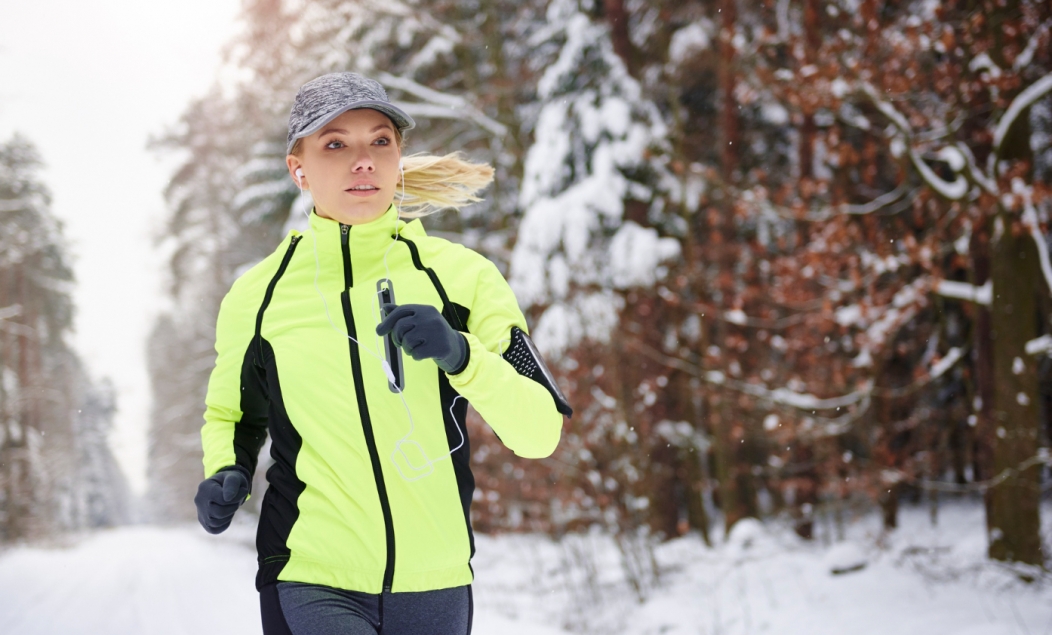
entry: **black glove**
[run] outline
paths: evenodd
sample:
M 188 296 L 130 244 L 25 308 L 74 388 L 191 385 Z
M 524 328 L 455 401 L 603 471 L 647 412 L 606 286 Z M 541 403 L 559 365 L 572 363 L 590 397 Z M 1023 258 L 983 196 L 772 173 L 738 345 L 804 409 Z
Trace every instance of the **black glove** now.
M 435 307 L 429 305 L 409 304 L 399 306 L 392 304 L 385 304 L 382 308 L 386 316 L 376 329 L 377 335 L 384 336 L 391 332 L 393 342 L 416 360 L 428 358 L 434 359 L 439 368 L 448 373 L 456 374 L 462 371 L 468 360 L 468 343 L 462 334 L 451 328 Z
M 229 527 L 233 516 L 250 492 L 250 481 L 244 469 L 237 467 L 228 467 L 221 470 L 211 477 L 201 482 L 194 500 L 197 509 L 199 522 L 209 534 L 219 534 Z

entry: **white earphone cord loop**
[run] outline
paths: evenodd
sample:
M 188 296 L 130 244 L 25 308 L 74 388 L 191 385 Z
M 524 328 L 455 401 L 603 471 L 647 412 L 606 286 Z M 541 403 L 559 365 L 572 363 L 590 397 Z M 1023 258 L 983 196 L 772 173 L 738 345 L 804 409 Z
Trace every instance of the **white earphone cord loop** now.
M 398 395 L 409 420 L 409 430 L 395 445 L 389 457 L 404 481 L 411 482 L 424 478 L 434 472 L 436 463 L 450 457 L 466 444 L 466 436 L 454 412 L 454 406 L 461 396 L 455 397 L 449 408 L 451 418 L 461 439 L 459 444 L 448 452 L 435 459 L 430 458 L 420 444 L 410 438 L 415 430 L 415 422 L 401 387 L 397 381 L 389 362 L 379 353 L 381 336 L 377 335 L 374 343 L 375 349 L 367 347 L 344 330 L 338 329 L 332 319 L 327 301 L 319 286 L 320 262 L 317 247 L 317 236 L 310 222 L 310 211 L 302 210 L 308 222 L 308 228 L 311 233 L 315 264 L 314 289 L 322 301 L 327 320 L 331 328 L 356 344 L 360 350 L 364 350 L 379 361 L 386 377 Z M 399 214 L 395 214 L 395 232 L 389 245 L 383 256 L 386 278 L 390 282 L 391 274 L 388 262 L 388 255 L 400 237 L 400 227 L 399 222 L 400 204 L 398 208 Z M 406 444 L 413 444 L 425 459 L 424 466 L 416 466 L 402 447 Z M 399 453 L 413 471 L 425 472 L 411 478 L 407 477 L 396 457 Z M 403 164 L 400 160 L 402 194 L 400 202 L 405 200 L 405 176 Z M 304 177 L 301 169 L 296 169 L 297 185 L 303 195 L 302 181 Z M 379 300 L 373 307 L 373 315 L 377 325 L 381 322 L 378 310 Z

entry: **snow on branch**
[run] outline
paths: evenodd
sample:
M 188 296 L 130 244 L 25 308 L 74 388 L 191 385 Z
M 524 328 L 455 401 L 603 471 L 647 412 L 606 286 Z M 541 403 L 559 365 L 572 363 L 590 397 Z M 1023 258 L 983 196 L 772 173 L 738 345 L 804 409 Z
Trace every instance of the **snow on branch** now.
M 911 161 L 920 174 L 923 180 L 935 190 L 941 197 L 954 201 L 960 200 L 967 194 L 969 187 L 968 181 L 957 171 L 958 178 L 953 181 L 946 181 L 936 174 L 915 149 L 910 146 L 909 153 Z
M 505 125 L 489 117 L 464 98 L 440 92 L 418 83 L 410 79 L 393 75 L 385 72 L 377 73 L 377 80 L 390 87 L 396 88 L 429 103 L 419 104 L 404 103 L 400 104 L 408 114 L 431 118 L 462 119 L 471 120 L 497 137 L 503 137 L 509 133 Z
M 776 330 L 781 330 L 804 322 L 813 312 L 798 313 L 782 318 L 767 318 L 748 315 L 740 309 L 734 309 L 726 311 L 699 303 L 693 305 L 695 311 L 702 316 L 709 316 L 735 325 Z
M 1039 448 L 1038 453 L 1014 467 L 1008 467 L 990 479 L 962 485 L 958 484 L 915 478 L 899 469 L 887 469 L 882 477 L 889 482 L 907 482 L 922 489 L 961 493 L 978 491 L 983 492 L 995 487 L 1037 465 L 1052 465 L 1052 456 L 1047 448 Z
M 893 204 L 912 192 L 907 185 L 903 183 L 893 190 L 877 197 L 871 201 L 864 204 L 850 204 L 841 206 L 840 210 L 850 215 L 865 215 L 873 213 Z
M 1041 24 L 1031 38 L 1024 50 L 1018 55 L 1013 64 L 1013 69 L 1017 71 L 1021 70 L 1031 64 L 1034 55 L 1037 51 L 1042 39 L 1047 35 L 1052 27 L 1052 18 Z
M 24 210 L 27 206 L 26 202 L 22 199 L 10 199 L 8 200 L 0 200 L 0 213 L 7 212 L 14 212 Z
M 889 103 L 884 100 L 873 86 L 867 82 L 862 82 L 860 86 L 862 91 L 866 94 L 881 113 L 883 114 L 905 135 L 912 138 L 913 134 L 912 128 L 905 116 Z
M 1025 200 L 1024 211 L 1022 215 L 1022 222 L 1028 229 L 1036 245 L 1039 254 L 1039 258 L 1042 274 L 1051 292 L 1052 290 L 1052 263 L 1050 263 L 1050 259 L 1048 247 L 1044 236 L 1040 228 L 1038 218 L 1028 191 L 1025 196 Z
M 956 147 L 961 153 L 965 160 L 967 172 L 972 181 L 979 185 L 989 194 L 996 195 L 998 189 L 996 183 L 987 177 L 977 165 L 974 155 L 969 147 L 964 142 L 958 142 Z
M 1027 342 L 1025 346 L 1025 350 L 1027 354 L 1033 356 L 1043 353 L 1047 354 L 1052 353 L 1052 335 L 1048 335 L 1046 334 Z
M 929 374 L 929 379 L 933 380 L 937 379 L 943 375 L 958 362 L 964 357 L 964 349 L 957 347 L 953 347 L 948 351 L 947 355 L 932 365 Z
M 990 306 L 992 302 L 992 283 L 988 280 L 983 286 L 976 286 L 968 283 L 946 280 L 941 280 L 936 283 L 934 290 L 937 294 L 946 297 L 968 301 L 986 306 Z
M 14 335 L 23 337 L 32 338 L 37 335 L 37 331 L 30 327 L 19 323 L 6 320 L 0 320 L 0 331 L 5 331 Z
M 891 191 L 883 194 L 868 202 L 859 204 L 842 204 L 827 206 L 817 211 L 809 212 L 801 216 L 799 212 L 788 207 L 775 205 L 765 198 L 757 203 L 761 211 L 780 218 L 813 222 L 824 222 L 840 214 L 855 215 L 866 215 L 878 212 L 897 204 L 910 204 L 915 198 L 920 188 L 910 188 L 906 183 Z M 898 213 L 902 208 L 889 213 Z
M 872 389 L 871 380 L 861 389 L 838 397 L 824 398 L 808 393 L 802 393 L 783 388 L 770 389 L 763 385 L 730 379 L 722 371 L 705 371 L 696 365 L 681 359 L 664 354 L 637 340 L 629 340 L 628 344 L 655 361 L 671 368 L 678 369 L 712 384 L 729 388 L 761 399 L 765 401 L 809 411 L 818 410 L 828 410 L 846 407 L 860 403 L 868 396 Z
M 729 379 L 722 371 L 704 371 L 697 365 L 676 357 L 669 356 L 637 340 L 629 340 L 628 345 L 655 361 L 670 368 L 680 370 L 714 385 L 731 389 L 756 397 L 768 403 L 786 406 L 808 412 L 812 421 L 818 419 L 819 427 L 809 435 L 813 438 L 837 436 L 846 432 L 867 412 L 871 404 L 872 397 L 895 398 L 916 392 L 944 375 L 966 357 L 966 349 L 955 347 L 950 349 L 945 356 L 931 365 L 926 375 L 905 386 L 888 389 L 876 387 L 871 378 L 858 390 L 838 397 L 821 398 L 809 393 L 803 393 L 784 388 L 769 389 L 764 385 Z M 816 411 L 848 408 L 855 406 L 853 410 L 831 419 L 815 416 Z M 1052 349 L 1052 337 L 1049 337 L 1049 348 Z
M 888 118 L 903 136 L 910 160 L 924 181 L 942 197 L 952 201 L 960 200 L 968 193 L 969 183 L 960 172 L 966 165 L 958 159 L 959 155 L 950 155 L 946 153 L 954 148 L 944 148 L 937 156 L 948 162 L 958 178 L 953 181 L 947 181 L 935 173 L 913 146 L 914 132 L 906 117 L 891 104 L 883 99 L 874 87 L 869 82 L 861 82 L 860 88 L 883 115 Z
M 1045 95 L 1052 91 L 1052 73 L 1048 73 L 1028 87 L 1015 98 L 999 121 L 994 134 L 994 154 L 1000 158 L 1002 144 L 1009 130 L 1020 114 Z

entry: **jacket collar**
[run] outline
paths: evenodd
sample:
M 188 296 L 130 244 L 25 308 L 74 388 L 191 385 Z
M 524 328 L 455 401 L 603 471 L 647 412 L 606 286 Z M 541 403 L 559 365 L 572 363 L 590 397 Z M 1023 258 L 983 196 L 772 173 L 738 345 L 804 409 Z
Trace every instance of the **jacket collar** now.
M 408 223 L 398 218 L 398 209 L 393 203 L 384 214 L 371 222 L 349 226 L 349 238 L 355 250 L 387 249 L 396 232 L 407 238 L 417 238 L 425 235 L 422 225 L 418 219 Z M 340 249 L 341 223 L 335 220 L 319 216 L 313 209 L 310 215 L 310 227 L 319 238 L 319 245 L 325 245 L 326 249 L 331 248 Z

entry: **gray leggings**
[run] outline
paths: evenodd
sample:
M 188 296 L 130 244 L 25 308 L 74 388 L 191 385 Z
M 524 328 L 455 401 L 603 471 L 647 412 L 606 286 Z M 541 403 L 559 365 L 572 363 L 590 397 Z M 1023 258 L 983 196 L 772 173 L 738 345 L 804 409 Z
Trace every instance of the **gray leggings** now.
M 260 592 L 261 610 L 264 635 L 471 635 L 473 604 L 470 586 L 422 592 L 370 594 L 315 585 L 287 582 L 280 582 L 262 588 Z

